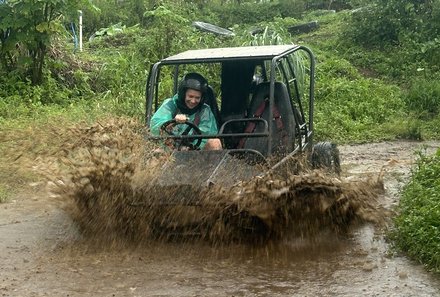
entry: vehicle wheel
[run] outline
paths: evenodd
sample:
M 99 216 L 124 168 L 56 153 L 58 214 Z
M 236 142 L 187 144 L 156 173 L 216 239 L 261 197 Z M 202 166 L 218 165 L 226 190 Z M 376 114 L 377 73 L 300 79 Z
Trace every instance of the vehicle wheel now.
M 339 151 L 335 143 L 328 142 L 319 142 L 313 146 L 311 155 L 310 160 L 312 167 L 318 169 L 325 169 L 335 173 L 339 175 L 341 171 L 340 158 Z

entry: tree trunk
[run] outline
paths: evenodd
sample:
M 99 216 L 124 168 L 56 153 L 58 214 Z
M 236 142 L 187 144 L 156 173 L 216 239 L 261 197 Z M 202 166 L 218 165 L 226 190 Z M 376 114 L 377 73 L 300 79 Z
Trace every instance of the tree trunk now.
M 13 56 L 11 55 L 11 51 L 7 50 L 4 49 L 7 42 L 8 42 L 8 38 L 10 34 L 10 30 L 9 28 L 4 31 L 0 29 L 0 53 L 1 51 L 0 57 L 1 63 L 6 71 L 11 71 L 15 65 L 15 62 Z
M 31 80 L 33 85 L 38 85 L 42 83 L 42 72 L 44 63 L 44 59 L 46 51 L 46 47 L 43 42 L 40 41 L 37 48 L 32 56 L 32 80 Z

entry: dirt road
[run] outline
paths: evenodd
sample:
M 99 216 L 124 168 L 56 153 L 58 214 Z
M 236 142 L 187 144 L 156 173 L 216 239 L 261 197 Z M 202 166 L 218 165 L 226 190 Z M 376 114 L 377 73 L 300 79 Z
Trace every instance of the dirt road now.
M 440 296 L 440 280 L 424 270 L 422 266 L 392 252 L 384 237 L 383 232 L 370 225 L 365 225 L 355 229 L 348 236 L 336 236 L 330 233 L 321 235 L 318 240 L 297 240 L 261 247 L 238 245 L 215 247 L 202 243 L 150 243 L 139 248 L 93 247 L 82 240 L 73 222 L 61 207 L 36 186 L 33 191 L 26 191 L 8 202 L 0 205 L 0 296 Z M 382 203 L 391 210 L 398 202 L 400 189 L 408 177 L 412 163 L 416 157 L 414 151 L 425 147 L 428 153 L 440 146 L 439 142 L 414 143 L 410 142 L 388 142 L 382 143 L 340 147 L 343 163 L 343 175 L 376 174 L 383 169 L 386 193 Z

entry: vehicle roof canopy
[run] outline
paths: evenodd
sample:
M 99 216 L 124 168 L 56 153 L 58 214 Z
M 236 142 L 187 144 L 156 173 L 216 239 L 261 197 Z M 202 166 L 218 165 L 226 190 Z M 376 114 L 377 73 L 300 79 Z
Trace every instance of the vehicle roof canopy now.
M 165 64 L 184 63 L 189 63 L 196 61 L 212 62 L 216 61 L 240 59 L 269 59 L 294 50 L 300 46 L 291 44 L 289 45 L 279 45 L 257 46 L 222 48 L 199 49 L 195 50 L 189 50 L 169 57 L 162 60 L 161 63 Z

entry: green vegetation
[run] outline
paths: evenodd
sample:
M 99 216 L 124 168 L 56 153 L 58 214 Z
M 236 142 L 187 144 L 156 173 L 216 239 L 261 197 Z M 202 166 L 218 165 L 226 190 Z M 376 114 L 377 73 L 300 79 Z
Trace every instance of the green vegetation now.
M 330 139 L 339 143 L 376 141 L 400 138 L 424 139 L 437 138 L 439 133 L 434 124 L 438 123 L 438 71 L 436 64 L 426 62 L 437 60 L 436 39 L 422 45 L 417 52 L 409 40 L 413 40 L 413 31 L 412 22 L 425 20 L 427 12 L 434 16 L 438 13 L 436 4 L 417 6 L 407 22 L 393 23 L 399 38 L 386 33 L 380 40 L 366 44 L 361 37 L 369 30 L 368 23 L 373 29 L 381 27 L 384 18 L 375 19 L 376 14 L 391 14 L 399 5 L 396 0 L 385 4 L 378 1 L 366 7 L 363 1 L 264 1 L 256 4 L 250 1 L 212 1 L 209 5 L 202 1 L 153 1 L 131 0 L 112 2 L 98 0 L 89 5 L 79 0 L 63 6 L 62 1 L 39 1 L 11 0 L 1 5 L 0 14 L 8 17 L 1 20 L 1 61 L 13 61 L 2 63 L 0 81 L 0 123 L 45 117 L 52 113 L 59 116 L 67 107 L 71 110 L 87 110 L 83 115 L 100 113 L 143 117 L 143 92 L 150 65 L 163 57 L 191 48 L 238 45 L 262 41 L 266 44 L 284 42 L 304 43 L 313 49 L 317 57 L 316 111 L 316 140 Z M 44 61 L 40 76 L 35 76 L 31 55 L 33 43 L 17 34 L 24 28 L 39 38 L 44 32 Z M 84 43 L 85 51 L 79 53 L 72 43 L 73 34 L 69 25 L 74 24 L 76 9 L 83 4 L 85 36 L 92 38 Z M 233 39 L 195 30 L 190 24 L 196 20 L 208 21 L 231 29 L 237 34 Z M 320 29 L 301 35 L 292 35 L 287 31 L 290 26 L 317 19 Z M 18 6 L 34 11 L 33 15 L 19 14 L 24 20 L 22 25 L 9 22 Z M 31 19 L 40 12 L 44 15 L 45 7 L 50 7 L 58 17 Z M 425 27 L 417 32 L 432 37 L 435 28 Z M 252 36 L 249 32 L 259 28 L 263 33 Z M 52 29 L 41 32 L 41 27 L 48 23 Z M 347 9 L 334 14 L 327 9 Z M 404 56 L 406 63 L 398 62 Z M 18 47 L 11 46 L 17 40 Z M 418 55 L 422 50 L 426 55 Z M 400 43 L 396 46 L 396 37 Z
M 41 83 L 43 78 L 43 68 L 48 49 L 51 44 L 51 38 L 55 35 L 60 34 L 62 29 L 59 17 L 71 18 L 74 12 L 81 7 L 85 7 L 88 2 L 81 0 L 69 1 L 68 5 L 65 1 L 57 0 L 47 1 L 9 0 L 5 3 L 0 3 L 0 39 L 1 43 L 0 60 L 2 66 L 8 73 L 15 72 L 22 72 L 21 75 L 31 80 L 34 85 Z
M 394 237 L 397 247 L 406 252 L 412 257 L 423 263 L 429 268 L 440 273 L 440 170 L 440 149 L 434 156 L 428 156 L 421 154 L 416 167 L 413 172 L 411 180 L 404 189 L 400 204 L 400 213 L 395 219 L 395 232 Z
M 6 201 L 7 201 L 7 196 L 8 198 L 9 194 L 4 187 L 0 187 L 0 203 L 2 203 Z
M 316 88 L 316 140 L 332 140 L 338 143 L 365 142 L 398 139 L 440 139 L 440 22 L 436 22 L 440 17 L 440 0 L 330 0 L 283 0 L 271 1 L 221 0 L 206 1 L 158 0 L 89 0 L 64 1 L 58 0 L 0 0 L 0 153 L 11 143 L 5 139 L 15 132 L 53 122 L 66 124 L 83 120 L 92 121 L 107 115 L 143 118 L 145 81 L 151 65 L 161 58 L 187 49 L 269 43 L 289 42 L 307 45 L 314 51 L 317 59 Z M 410 184 L 406 187 L 401 204 L 401 213 L 396 220 L 397 245 L 438 271 L 439 223 L 439 156 L 422 158 Z M 196 30 L 191 24 L 194 20 L 208 22 L 233 30 L 236 37 L 228 38 Z M 78 9 L 82 9 L 84 18 L 84 51 L 80 53 L 74 40 L 78 27 Z M 288 28 L 295 25 L 316 20 L 320 27 L 316 30 L 301 34 L 290 34 Z M 12 188 L 7 184 L 21 178 L 14 173 L 0 183 L 0 201 L 5 200 Z M 262 34 L 250 35 L 259 29 Z

